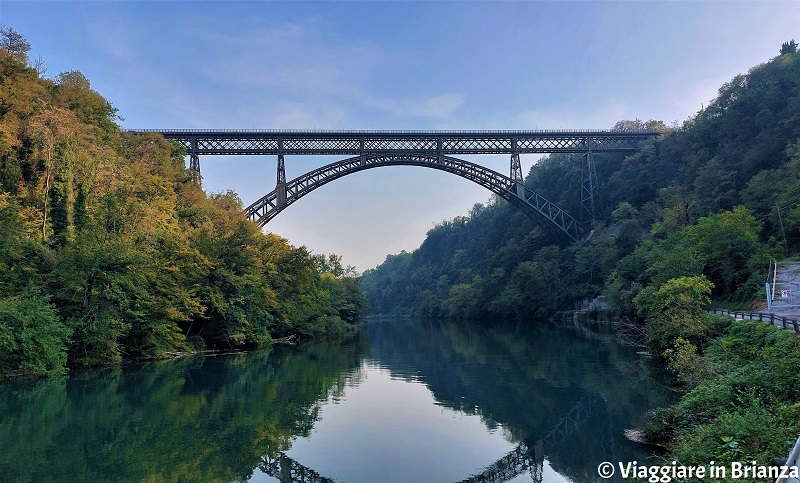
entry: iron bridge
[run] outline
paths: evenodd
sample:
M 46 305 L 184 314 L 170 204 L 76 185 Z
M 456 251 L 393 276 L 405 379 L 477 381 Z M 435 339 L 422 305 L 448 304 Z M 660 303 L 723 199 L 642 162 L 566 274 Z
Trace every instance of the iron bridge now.
M 599 194 L 593 155 L 598 152 L 634 152 L 639 150 L 644 142 L 661 134 L 654 131 L 583 130 L 491 131 L 373 131 L 244 130 L 173 130 L 147 129 L 127 131 L 135 133 L 155 132 L 184 146 L 190 159 L 190 173 L 196 182 L 201 183 L 199 156 L 204 155 L 271 155 L 277 157 L 277 180 L 275 189 L 246 208 L 247 217 L 263 226 L 292 203 L 317 188 L 343 176 L 374 167 L 405 165 L 427 167 L 452 173 L 480 184 L 516 206 L 529 215 L 540 219 L 573 241 L 582 239 L 590 235 L 599 206 Z M 581 212 L 579 220 L 525 185 L 519 155 L 530 153 L 583 153 L 583 171 L 581 185 Z M 329 155 L 350 156 L 344 160 L 321 167 L 287 182 L 285 172 L 285 155 Z M 509 177 L 453 155 L 504 154 L 510 155 Z

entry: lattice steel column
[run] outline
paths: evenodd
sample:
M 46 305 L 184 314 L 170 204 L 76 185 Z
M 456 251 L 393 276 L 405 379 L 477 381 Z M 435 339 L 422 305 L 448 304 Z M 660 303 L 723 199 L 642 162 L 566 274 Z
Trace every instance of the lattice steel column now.
M 277 170 L 276 199 L 278 207 L 281 207 L 285 205 L 287 200 L 286 187 L 286 180 L 284 156 L 283 154 L 278 154 Z
M 517 140 L 516 138 L 512 140 L 512 151 L 510 167 L 510 178 L 516 182 L 516 191 L 518 196 L 523 197 L 524 195 L 524 182 L 518 148 Z
M 584 156 L 581 186 L 581 214 L 582 222 L 594 229 L 596 221 L 596 214 L 599 209 L 600 198 L 596 172 L 591 149 L 588 149 Z
M 193 138 L 191 141 L 190 164 L 189 169 L 190 173 L 190 179 L 194 182 L 201 186 L 202 186 L 202 177 L 200 169 L 199 155 L 198 154 L 197 139 Z

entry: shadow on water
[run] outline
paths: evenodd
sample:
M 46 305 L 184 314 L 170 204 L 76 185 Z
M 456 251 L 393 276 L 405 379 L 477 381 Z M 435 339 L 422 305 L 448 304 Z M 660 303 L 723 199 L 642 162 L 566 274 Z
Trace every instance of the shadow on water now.
M 56 380 L 15 381 L 0 385 L 0 471 L 3 481 L 247 481 L 255 472 L 294 482 L 304 473 L 306 481 L 329 481 L 285 455 L 297 437 L 309 437 L 325 402 L 342 399 L 349 387 L 360 384 L 365 364 L 379 364 L 395 377 L 425 384 L 440 406 L 480 417 L 487 429 L 501 428 L 517 449 L 464 481 L 503 481 L 524 472 L 540 480 L 544 458 L 555 471 L 574 481 L 595 481 L 599 461 L 643 461 L 648 453 L 623 437 L 622 430 L 639 425 L 646 411 L 667 402 L 662 379 L 648 363 L 601 332 L 545 324 L 485 323 L 383 319 L 367 323 L 363 335 L 345 342 L 316 341 L 298 348 L 282 347 L 234 356 L 196 357 L 87 372 Z

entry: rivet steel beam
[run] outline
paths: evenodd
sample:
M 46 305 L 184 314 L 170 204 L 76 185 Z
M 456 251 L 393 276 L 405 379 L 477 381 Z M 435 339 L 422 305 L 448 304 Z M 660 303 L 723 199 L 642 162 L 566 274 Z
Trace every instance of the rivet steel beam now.
M 654 131 L 574 130 L 542 131 L 321 131 L 286 130 L 125 130 L 129 132 L 156 132 L 185 146 L 189 155 L 346 155 L 400 153 L 435 154 L 439 152 L 446 155 L 483 154 L 573 153 L 585 153 L 587 148 L 595 152 L 631 152 L 639 150 L 641 142 L 661 134 Z M 516 139 L 516 148 L 512 145 Z

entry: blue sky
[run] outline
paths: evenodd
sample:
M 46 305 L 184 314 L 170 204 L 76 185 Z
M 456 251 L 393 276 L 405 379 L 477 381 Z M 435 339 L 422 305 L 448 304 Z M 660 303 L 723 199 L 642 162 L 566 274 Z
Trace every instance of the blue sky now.
M 603 129 L 622 119 L 655 119 L 682 122 L 711 100 L 722 83 L 777 54 L 783 41 L 800 38 L 800 2 L 761 1 L 585 2 L 562 1 L 310 2 L 23 1 L 0 0 L 0 23 L 23 33 L 32 45 L 31 58 L 42 57 L 50 74 L 79 69 L 118 110 L 126 128 L 357 129 Z M 472 205 L 489 199 L 489 191 L 453 175 L 422 168 L 396 167 L 371 170 L 338 180 L 293 204 L 265 228 L 320 253 L 337 252 L 361 271 L 379 264 L 387 254 L 416 248 L 434 223 L 466 213 Z M 274 188 L 276 160 L 271 157 L 208 157 L 200 158 L 207 191 L 236 190 L 247 205 Z M 286 164 L 288 179 L 338 159 L 289 157 Z M 506 174 L 507 158 L 471 158 Z M 537 158 L 523 157 L 525 172 Z

